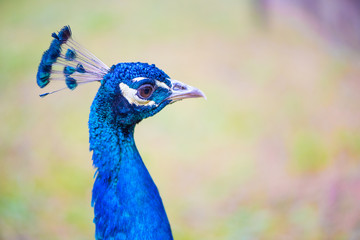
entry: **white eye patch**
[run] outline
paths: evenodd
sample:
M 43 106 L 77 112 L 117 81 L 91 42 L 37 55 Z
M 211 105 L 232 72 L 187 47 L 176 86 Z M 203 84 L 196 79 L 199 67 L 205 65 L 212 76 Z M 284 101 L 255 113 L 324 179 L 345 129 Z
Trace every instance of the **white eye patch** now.
M 133 82 L 137 82 L 148 78 L 145 77 L 138 77 L 131 80 Z
M 167 89 L 170 89 L 170 87 L 163 82 L 159 81 L 160 80 L 155 80 L 156 85 L 159 87 Z
M 138 106 L 153 106 L 153 105 L 157 106 L 157 105 L 154 101 L 150 100 L 142 99 L 137 96 L 137 90 L 129 87 L 129 86 L 124 83 L 120 83 L 120 85 L 119 86 L 122 94 L 127 100 L 130 104 L 134 104 Z M 155 80 L 157 87 L 165 88 L 166 89 L 170 89 L 170 87 L 165 84 L 165 83 L 158 80 Z M 137 82 L 146 79 L 145 77 L 139 77 L 132 79 L 133 82 Z
M 120 83 L 120 89 L 122 94 L 127 100 L 130 104 L 134 104 L 138 106 L 151 106 L 155 105 L 155 102 L 153 101 L 148 100 L 139 98 L 137 95 L 137 90 L 135 89 L 130 88 L 129 86 L 123 83 Z

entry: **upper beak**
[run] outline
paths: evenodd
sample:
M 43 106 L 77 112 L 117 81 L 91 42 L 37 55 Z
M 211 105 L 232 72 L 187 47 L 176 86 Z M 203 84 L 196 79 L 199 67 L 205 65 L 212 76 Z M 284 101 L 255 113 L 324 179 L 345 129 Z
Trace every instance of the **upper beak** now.
M 202 97 L 206 99 L 206 97 L 204 93 L 200 90 L 196 88 L 185 84 L 179 81 L 170 79 L 172 85 L 171 88 L 171 95 L 164 100 L 172 100 L 172 102 L 173 102 L 188 98 L 195 98 Z

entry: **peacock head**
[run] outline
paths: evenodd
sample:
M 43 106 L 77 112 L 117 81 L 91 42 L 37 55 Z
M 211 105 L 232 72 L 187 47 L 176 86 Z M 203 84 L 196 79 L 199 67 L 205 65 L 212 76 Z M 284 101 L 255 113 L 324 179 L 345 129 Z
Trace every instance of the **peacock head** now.
M 153 65 L 138 62 L 134 63 L 121 63 L 112 66 L 101 82 L 102 84 L 96 97 L 109 99 L 113 102 L 112 107 L 115 114 L 119 116 L 123 124 L 134 124 L 148 117 L 152 116 L 161 110 L 166 106 L 177 101 L 188 98 L 205 97 L 205 95 L 198 89 L 176 80 L 171 79 L 165 72 Z
M 53 80 L 64 80 L 67 87 L 40 95 L 43 97 L 67 88 L 73 90 L 80 84 L 97 81 L 102 83 L 96 96 L 93 105 L 97 115 L 102 116 L 104 121 L 111 121 L 115 120 L 116 124 L 133 125 L 146 118 L 152 116 L 161 110 L 167 105 L 186 98 L 205 97 L 205 95 L 198 89 L 185 84 L 179 81 L 171 79 L 165 72 L 153 65 L 138 62 L 130 63 L 120 63 L 109 68 L 102 61 L 97 58 L 73 39 L 71 30 L 69 26 L 65 26 L 57 33 L 52 33 L 53 40 L 48 50 L 44 52 L 38 69 L 37 78 L 38 85 L 42 88 L 46 86 Z

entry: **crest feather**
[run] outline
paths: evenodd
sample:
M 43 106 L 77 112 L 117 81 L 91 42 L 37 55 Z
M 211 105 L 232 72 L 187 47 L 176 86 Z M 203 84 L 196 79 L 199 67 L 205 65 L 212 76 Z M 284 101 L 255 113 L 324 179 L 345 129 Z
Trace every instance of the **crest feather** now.
M 52 80 L 64 81 L 67 87 L 51 92 L 40 95 L 42 97 L 62 90 L 67 88 L 73 90 L 80 84 L 97 81 L 101 81 L 103 79 L 104 75 L 108 73 L 109 67 L 73 39 L 70 26 L 65 26 L 57 33 L 52 33 L 52 37 L 54 38 L 51 43 L 49 49 L 44 52 L 38 68 L 37 77 L 37 83 L 40 88 L 43 88 L 49 84 Z

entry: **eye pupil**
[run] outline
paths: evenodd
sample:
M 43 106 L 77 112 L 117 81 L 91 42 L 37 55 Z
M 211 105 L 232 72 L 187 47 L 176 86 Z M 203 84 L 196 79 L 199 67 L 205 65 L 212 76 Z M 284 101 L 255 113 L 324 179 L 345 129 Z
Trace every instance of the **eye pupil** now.
M 146 87 L 148 88 L 144 88 L 143 91 L 144 94 L 147 95 L 150 93 L 150 88 Z
M 145 99 L 151 96 L 151 95 L 153 91 L 153 86 L 152 86 L 148 84 L 146 85 L 141 86 L 138 90 L 138 96 L 144 99 Z

